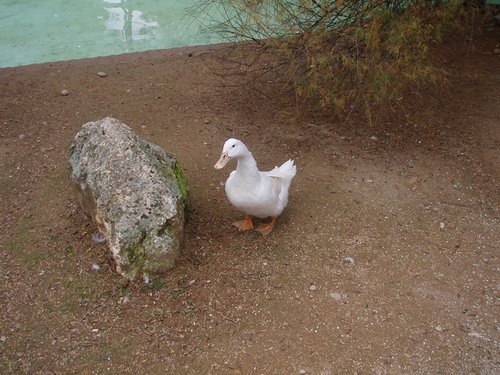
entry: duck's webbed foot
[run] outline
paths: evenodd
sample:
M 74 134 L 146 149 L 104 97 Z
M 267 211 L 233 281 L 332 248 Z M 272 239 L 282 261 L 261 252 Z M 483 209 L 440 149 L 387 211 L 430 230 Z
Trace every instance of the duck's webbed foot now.
M 239 231 L 245 231 L 254 229 L 254 225 L 252 219 L 253 218 L 249 215 L 245 215 L 244 219 L 236 222 L 232 223 L 233 226 L 237 227 Z
M 264 236 L 268 235 L 273 229 L 277 219 L 277 217 L 272 217 L 271 221 L 267 223 L 263 223 L 258 226 L 255 230 L 259 232 Z

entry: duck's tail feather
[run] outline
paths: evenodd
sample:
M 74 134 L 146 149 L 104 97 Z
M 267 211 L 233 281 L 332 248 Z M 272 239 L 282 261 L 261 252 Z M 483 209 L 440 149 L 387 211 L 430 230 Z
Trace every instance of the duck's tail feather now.
M 269 176 L 278 178 L 280 182 L 280 187 L 279 198 L 283 206 L 286 206 L 288 201 L 288 191 L 291 184 L 292 180 L 296 174 L 296 166 L 293 160 L 288 160 L 279 167 L 276 167 L 272 170 L 268 172 L 264 172 Z
M 275 167 L 274 169 L 268 172 L 264 172 L 268 175 L 272 177 L 276 177 L 285 179 L 289 179 L 291 181 L 296 174 L 296 165 L 295 165 L 293 160 L 290 159 L 284 163 L 279 167 Z

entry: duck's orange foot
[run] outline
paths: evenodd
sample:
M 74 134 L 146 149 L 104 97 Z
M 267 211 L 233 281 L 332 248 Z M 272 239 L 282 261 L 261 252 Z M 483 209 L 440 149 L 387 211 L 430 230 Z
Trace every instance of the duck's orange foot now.
M 236 227 L 237 227 L 239 231 L 245 231 L 254 229 L 252 218 L 250 215 L 245 215 L 244 219 L 240 221 L 237 221 L 231 224 Z
M 258 226 L 255 230 L 259 232 L 264 236 L 268 235 L 273 229 L 277 219 L 276 217 L 272 217 L 271 221 L 267 223 L 263 223 Z

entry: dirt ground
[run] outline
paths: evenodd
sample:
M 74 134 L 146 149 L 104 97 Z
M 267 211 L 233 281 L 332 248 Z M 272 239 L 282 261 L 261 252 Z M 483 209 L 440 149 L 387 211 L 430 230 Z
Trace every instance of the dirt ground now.
M 223 49 L 208 47 L 145 53 L 0 70 L 0 198 L 0 274 L 1 280 L 0 373 L 8 374 L 500 374 L 499 329 L 499 209 L 500 57 L 492 51 L 500 40 L 500 27 L 473 34 L 473 43 L 463 40 L 448 42 L 436 52 L 436 64 L 448 72 L 449 86 L 427 88 L 402 99 L 402 110 L 381 112 L 376 124 L 369 125 L 360 117 L 352 116 L 348 122 L 332 119 L 317 110 L 296 109 L 292 100 L 269 100 L 242 86 L 215 77 L 213 68 L 224 69 Z M 95 230 L 75 204 L 68 181 L 67 150 L 82 124 L 112 115 L 130 126 L 143 137 L 178 155 L 190 183 L 192 206 L 185 250 L 175 270 L 146 284 L 140 281 L 127 283 L 115 273 L 105 246 L 90 239 Z M 234 164 L 220 171 L 213 170 L 226 137 L 244 139 L 263 170 L 293 157 L 299 169 L 290 191 L 290 201 L 274 232 L 265 239 L 255 232 L 239 233 L 229 224 L 242 215 L 232 209 L 224 195 L 223 184 Z M 109 74 L 103 79 L 96 75 L 100 70 Z

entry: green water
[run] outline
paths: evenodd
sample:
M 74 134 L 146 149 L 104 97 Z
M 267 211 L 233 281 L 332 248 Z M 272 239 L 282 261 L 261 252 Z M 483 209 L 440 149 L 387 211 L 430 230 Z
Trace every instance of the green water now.
M 0 67 L 10 67 L 30 64 L 118 54 L 129 52 L 150 50 L 186 46 L 211 44 L 221 41 L 216 35 L 204 32 L 203 26 L 188 15 L 187 10 L 197 0 L 9 0 L 0 0 Z

